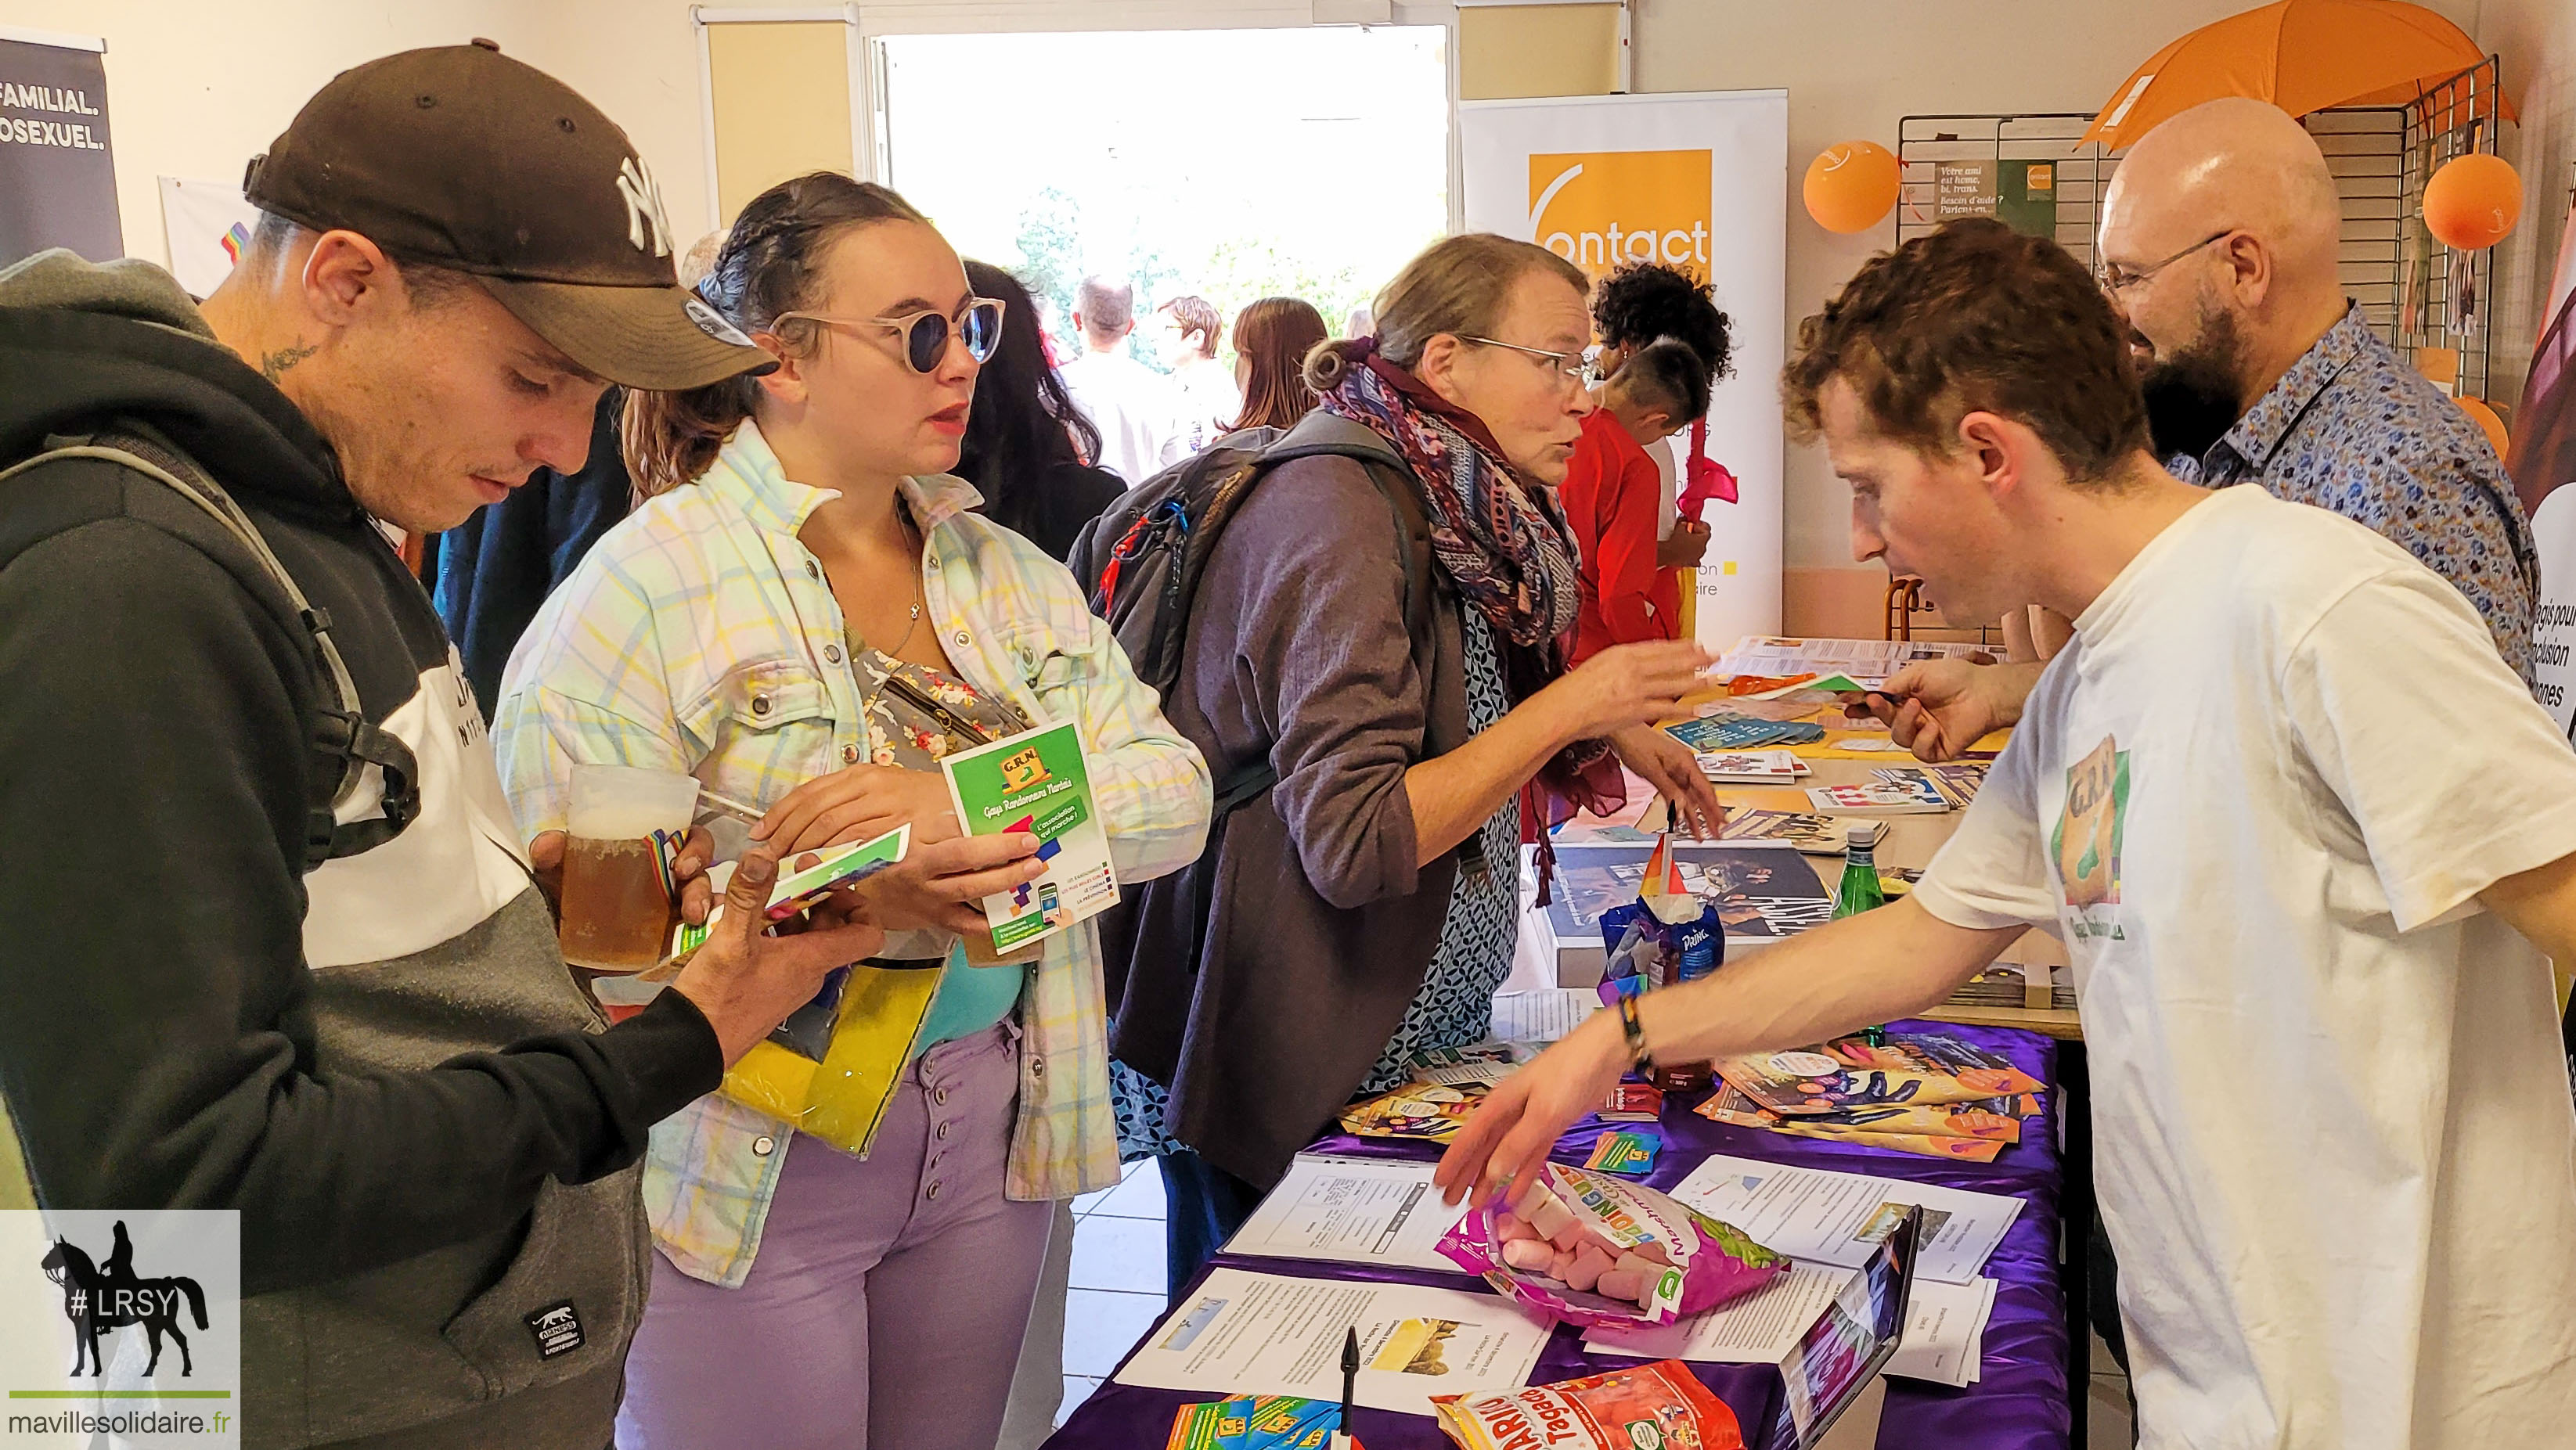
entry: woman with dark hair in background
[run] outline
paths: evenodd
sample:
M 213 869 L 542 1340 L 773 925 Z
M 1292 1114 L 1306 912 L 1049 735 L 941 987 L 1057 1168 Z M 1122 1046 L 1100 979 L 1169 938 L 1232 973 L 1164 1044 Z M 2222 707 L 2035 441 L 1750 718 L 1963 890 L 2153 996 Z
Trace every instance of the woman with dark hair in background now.
M 1236 379 L 1244 398 L 1243 408 L 1229 431 L 1266 427 L 1287 430 L 1316 406 L 1316 396 L 1303 377 L 1304 359 L 1329 336 L 1323 319 L 1313 305 L 1294 297 L 1265 297 L 1245 307 L 1235 321 Z
M 1117 476 L 1081 461 L 1100 454 L 1098 429 L 1080 410 L 1046 355 L 1035 303 L 1024 287 L 1004 269 L 970 259 L 964 263 L 969 284 L 977 295 L 1005 302 L 999 342 L 978 377 L 955 475 L 969 480 L 983 496 L 982 514 L 1037 544 L 1050 557 L 1063 561 L 1081 529 L 1119 497 L 1126 486 Z

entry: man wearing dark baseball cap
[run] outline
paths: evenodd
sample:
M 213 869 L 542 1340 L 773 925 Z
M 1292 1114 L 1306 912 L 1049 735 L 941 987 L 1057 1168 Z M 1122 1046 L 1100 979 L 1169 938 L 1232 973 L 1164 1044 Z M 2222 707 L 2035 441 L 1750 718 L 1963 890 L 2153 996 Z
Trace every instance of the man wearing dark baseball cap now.
M 777 865 L 756 852 L 737 867 L 725 924 L 643 1012 L 606 1030 L 567 970 L 493 769 L 482 720 L 427 600 L 378 529 L 444 530 L 544 467 L 578 469 L 603 387 L 688 388 L 764 366 L 768 358 L 677 286 L 660 197 L 624 133 L 570 89 L 482 43 L 388 56 L 336 77 L 250 169 L 246 190 L 265 215 L 244 260 L 201 310 L 158 268 L 47 252 L 0 273 L 0 838 L 18 843 L 0 890 L 11 938 L 0 1007 L 0 1207 L 237 1209 L 241 1215 L 243 1426 L 249 1446 L 600 1448 L 608 1443 L 648 1251 L 633 1168 L 651 1124 L 716 1087 L 724 1068 L 883 936 L 854 920 L 785 938 L 751 934 Z M 916 853 L 915 887 L 968 901 L 1034 876 L 1009 850 L 964 841 Z M 690 915 L 706 914 L 702 834 L 683 861 Z

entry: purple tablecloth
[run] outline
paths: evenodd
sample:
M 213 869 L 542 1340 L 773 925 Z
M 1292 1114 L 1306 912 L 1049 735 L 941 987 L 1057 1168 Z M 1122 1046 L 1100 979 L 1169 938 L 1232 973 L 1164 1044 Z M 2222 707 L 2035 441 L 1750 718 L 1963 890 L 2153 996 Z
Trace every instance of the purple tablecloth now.
M 1667 1190 L 1712 1153 L 1889 1176 L 2018 1197 L 2025 1206 L 1984 1270 L 1999 1286 L 1985 1337 L 1981 1382 L 1958 1390 L 1905 1379 L 1889 1379 L 1878 1444 L 1881 1450 L 2066 1450 L 2070 1440 L 2066 1331 L 2057 1260 L 2060 1160 L 2053 1093 L 2046 1114 L 2024 1124 L 2023 1140 L 1984 1166 L 1725 1126 L 1691 1112 L 1692 1101 L 1668 1101 L 1663 1119 L 1664 1151 L 1647 1183 Z M 1153 1450 L 1165 1443 L 1177 1407 L 1221 1395 L 1128 1387 L 1107 1380 L 1046 1443 L 1046 1450 Z M 1691 1369 L 1735 1410 L 1749 1446 L 1761 1450 L 1783 1393 L 1779 1374 L 1769 1366 L 1694 1364 Z M 1369 1450 L 1452 1450 L 1452 1444 L 1429 1417 L 1356 1409 L 1352 1429 Z M 2037 1033 L 1936 1024 L 1905 1024 L 1951 1033 L 2000 1053 L 2045 1082 L 2055 1084 L 2055 1043 Z M 1309 1276 L 1481 1287 L 1481 1281 L 1463 1276 L 1220 1255 L 1218 1264 Z M 1560 1324 L 1543 1352 L 1530 1382 L 1548 1383 L 1636 1362 L 1584 1353 L 1578 1330 Z M 1336 1135 L 1314 1144 L 1316 1152 L 1369 1157 L 1430 1157 L 1429 1146 Z M 1578 1163 L 1599 1127 L 1569 1133 L 1556 1156 Z

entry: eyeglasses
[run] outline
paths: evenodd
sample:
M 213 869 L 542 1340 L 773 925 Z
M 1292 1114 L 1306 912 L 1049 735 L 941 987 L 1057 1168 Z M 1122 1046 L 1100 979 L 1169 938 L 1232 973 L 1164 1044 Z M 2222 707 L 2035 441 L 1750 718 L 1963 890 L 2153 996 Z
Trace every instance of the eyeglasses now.
M 1582 385 L 1589 385 L 1600 380 L 1597 362 L 1582 353 L 1556 352 L 1479 336 L 1459 335 L 1459 340 L 1468 343 L 1511 350 L 1540 360 L 1553 372 L 1561 374 L 1564 379 Z
M 881 330 L 903 338 L 905 362 L 918 373 L 927 374 L 936 370 L 947 351 L 952 329 L 975 363 L 987 362 L 998 345 L 1005 305 L 1004 301 L 972 296 L 954 316 L 930 310 L 889 318 L 850 318 L 803 312 L 783 313 L 773 320 L 770 330 L 774 335 L 778 325 L 798 321 L 819 325 Z
M 2228 228 L 2212 234 L 2147 267 L 2133 271 L 2107 263 L 2100 283 L 2105 291 L 2116 297 L 2148 280 L 2171 265 L 2216 242 L 2235 234 L 2238 228 Z

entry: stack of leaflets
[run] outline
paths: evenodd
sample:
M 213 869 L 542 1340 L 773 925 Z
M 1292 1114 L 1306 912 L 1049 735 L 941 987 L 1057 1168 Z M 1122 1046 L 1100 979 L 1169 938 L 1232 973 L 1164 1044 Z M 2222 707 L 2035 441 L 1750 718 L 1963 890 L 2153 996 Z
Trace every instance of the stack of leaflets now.
M 1719 661 L 1712 672 L 1721 677 L 1749 675 L 1775 676 L 1840 670 L 1850 674 L 1884 677 L 1915 661 L 1968 656 L 1980 650 L 1976 644 L 1926 641 L 1762 636 L 1743 636 Z
M 2003 1059 L 1948 1033 L 1911 1032 L 1892 1035 L 1876 1047 L 1857 1037 L 1836 1040 L 1814 1049 L 1722 1059 L 1716 1065 L 1723 1087 L 1696 1110 L 1713 1120 L 1800 1137 L 1848 1142 L 1955 1160 L 1991 1162 L 2006 1146 L 2020 1141 L 2023 1120 L 2038 1114 L 2043 1084 Z
M 1805 854 L 1840 856 L 1846 851 L 1849 829 L 1855 825 L 1871 828 L 1871 845 L 1886 834 L 1885 821 L 1863 820 L 1800 812 L 1784 812 L 1738 807 L 1729 808 L 1720 830 L 1721 840 L 1774 840 L 1786 842 Z M 1890 868 L 1880 867 L 1883 879 Z
M 1953 806 L 1963 808 L 1974 799 L 1986 776 L 1988 764 L 1978 761 L 1922 766 L 1879 768 L 1872 771 L 1873 779 L 1919 792 L 1927 786 Z
M 1793 785 L 1812 772 L 1812 767 L 1789 750 L 1704 752 L 1696 755 L 1696 764 L 1703 775 L 1713 783 L 1770 785 Z
M 1482 1098 L 1518 1065 L 1514 1052 L 1506 1045 L 1495 1044 L 1456 1049 L 1431 1049 L 1411 1055 L 1404 1064 L 1412 1079 L 1396 1089 L 1351 1103 L 1340 1113 L 1340 1126 L 1353 1136 L 1447 1143 L 1472 1115 Z
M 1826 739 L 1824 727 L 1806 721 L 1771 721 L 1743 715 L 1723 714 L 1676 722 L 1663 727 L 1665 731 L 1698 753 L 1755 750 L 1771 747 L 1813 744 Z
M 1938 787 L 1915 771 L 1877 771 L 1879 777 L 1895 776 L 1899 779 L 1876 779 L 1866 783 L 1809 787 L 1806 792 L 1813 809 L 1822 812 L 1846 812 L 1876 814 L 1928 814 L 1945 812 L 1953 808 L 1951 799 Z
M 1413 1080 L 1394 1090 L 1354 1101 L 1342 1110 L 1338 1125 L 1353 1136 L 1447 1143 L 1476 1109 L 1482 1098 L 1538 1049 L 1504 1043 L 1485 1043 L 1457 1049 L 1426 1049 L 1405 1060 Z M 1659 1119 L 1664 1095 L 1650 1084 L 1625 1080 L 1613 1087 L 1593 1115 L 1578 1123 L 1576 1131 L 1602 1124 L 1651 1124 Z

